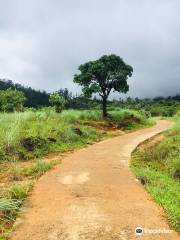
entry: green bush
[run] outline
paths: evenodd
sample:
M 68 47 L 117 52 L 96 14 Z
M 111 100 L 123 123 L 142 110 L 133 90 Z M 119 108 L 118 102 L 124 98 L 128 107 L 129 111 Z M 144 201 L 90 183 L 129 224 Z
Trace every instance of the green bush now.
M 61 113 L 64 108 L 65 104 L 65 98 L 61 95 L 57 94 L 59 93 L 53 93 L 55 94 L 51 94 L 49 100 L 52 106 L 54 106 L 57 113 Z
M 23 106 L 26 99 L 25 96 L 23 92 L 17 90 L 13 90 L 9 88 L 10 89 L 4 90 L 0 90 L 0 110 L 6 112 L 22 111 L 23 110 Z

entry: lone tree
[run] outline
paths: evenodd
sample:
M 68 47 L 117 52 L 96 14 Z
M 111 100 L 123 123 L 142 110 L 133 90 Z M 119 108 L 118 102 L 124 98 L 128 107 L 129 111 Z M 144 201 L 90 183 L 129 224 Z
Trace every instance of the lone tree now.
M 58 113 L 62 112 L 62 111 L 64 108 L 65 102 L 65 98 L 61 95 L 57 94 L 59 93 L 53 93 L 55 94 L 51 94 L 49 100 L 49 101 L 51 104 L 51 105 L 55 107 L 55 111 Z
M 82 91 L 86 96 L 91 97 L 93 93 L 98 93 L 102 99 L 102 105 L 103 117 L 107 117 L 107 100 L 111 91 L 116 91 L 120 93 L 126 93 L 129 89 L 127 82 L 128 77 L 132 77 L 133 68 L 125 63 L 122 58 L 113 54 L 108 56 L 106 54 L 99 59 L 95 61 L 91 61 L 81 65 L 79 67 L 80 74 L 74 76 L 74 82 L 77 83 L 83 87 Z

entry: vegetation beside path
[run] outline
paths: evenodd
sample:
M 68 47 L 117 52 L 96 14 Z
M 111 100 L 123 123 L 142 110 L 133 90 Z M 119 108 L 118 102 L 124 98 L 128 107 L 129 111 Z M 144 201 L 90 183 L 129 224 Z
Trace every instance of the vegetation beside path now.
M 152 125 L 152 120 L 147 118 L 146 115 L 140 112 L 131 110 L 122 110 L 116 109 L 109 112 L 109 117 L 105 119 L 102 118 L 100 111 L 85 111 L 68 110 L 64 111 L 60 114 L 54 112 L 53 108 L 47 108 L 36 111 L 29 110 L 21 113 L 0 113 L 0 119 L 1 123 L 0 128 L 0 240 L 6 239 L 11 231 L 14 222 L 24 201 L 28 195 L 36 179 L 61 161 L 64 153 L 87 145 L 105 138 L 121 134 L 125 131 L 130 131 Z M 49 153 L 60 153 L 57 157 L 43 158 Z
M 132 156 L 131 166 L 132 170 L 137 177 L 154 199 L 158 203 L 163 207 L 167 215 L 170 224 L 176 231 L 180 232 L 180 114 L 177 114 L 175 118 L 176 124 L 173 128 L 162 135 L 163 140 L 158 143 L 156 141 L 150 140 L 139 146 L 134 152 Z

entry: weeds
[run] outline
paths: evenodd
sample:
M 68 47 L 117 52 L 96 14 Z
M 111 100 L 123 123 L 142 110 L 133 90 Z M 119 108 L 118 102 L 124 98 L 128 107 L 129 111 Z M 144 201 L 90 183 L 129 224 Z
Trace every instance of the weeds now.
M 49 162 L 43 162 L 43 160 L 39 159 L 35 161 L 37 162 L 36 163 L 35 166 L 28 167 L 23 170 L 22 173 L 23 174 L 27 176 L 32 175 L 40 176 L 46 172 L 46 171 L 51 169 L 52 167 L 53 169 L 54 164 L 51 162 L 47 163 Z
M 6 239 L 15 220 L 24 201 L 32 187 L 32 182 L 27 183 L 29 184 L 23 185 L 18 184 L 14 184 L 8 189 L 4 190 L 2 195 L 0 199 L 0 239 Z
M 19 208 L 19 201 L 14 200 L 10 199 L 2 198 L 0 200 L 0 212 L 5 214 L 11 212 L 17 211 Z

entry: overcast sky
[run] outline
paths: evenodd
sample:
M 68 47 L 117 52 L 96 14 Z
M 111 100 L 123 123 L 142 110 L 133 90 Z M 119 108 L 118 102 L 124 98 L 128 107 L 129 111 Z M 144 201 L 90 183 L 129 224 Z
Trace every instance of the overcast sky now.
M 49 91 L 53 91 L 67 87 L 75 93 L 80 90 L 73 82 L 73 75 L 77 73 L 77 69 L 80 64 L 90 60 L 94 60 L 105 54 L 116 54 L 122 57 L 125 62 L 133 66 L 134 70 L 133 76 L 129 79 L 130 89 L 128 95 L 132 96 L 145 97 L 164 95 L 170 95 L 180 93 L 180 0 L 0 0 L 0 78 L 7 78 L 28 86 Z

